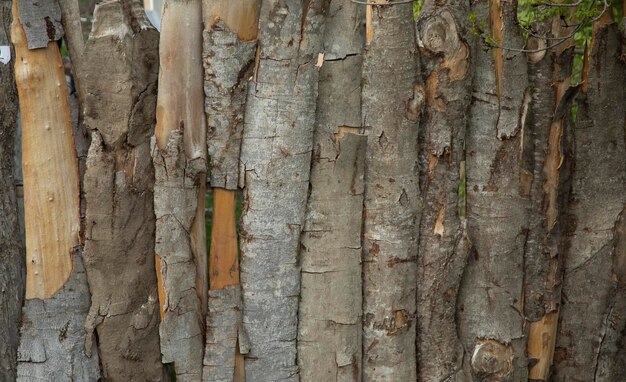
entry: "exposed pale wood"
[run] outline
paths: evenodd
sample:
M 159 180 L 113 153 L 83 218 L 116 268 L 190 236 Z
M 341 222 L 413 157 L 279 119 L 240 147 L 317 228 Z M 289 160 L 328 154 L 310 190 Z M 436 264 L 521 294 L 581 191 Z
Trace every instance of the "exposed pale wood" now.
M 12 38 L 16 51 L 15 77 L 19 94 L 22 119 L 22 154 L 25 209 L 27 273 L 26 298 L 49 298 L 67 282 L 72 272 L 72 250 L 78 243 L 80 221 L 79 214 L 79 190 L 78 165 L 72 132 L 68 96 L 63 66 L 57 43 L 50 43 L 47 48 L 28 50 L 25 33 L 17 17 L 17 2 L 14 2 L 13 13 Z
M 227 286 L 239 284 L 239 272 L 238 249 L 236 222 L 236 200 L 237 196 L 236 191 L 227 190 L 220 188 L 214 188 L 213 193 L 214 197 L 213 218 L 209 264 L 210 274 L 210 289 L 220 289 Z
M 204 339 L 204 315 L 207 309 L 208 288 L 204 212 L 204 197 L 207 166 L 206 131 L 203 103 L 202 34 L 201 0 L 184 1 L 172 0 L 164 3 L 159 47 L 160 61 L 156 115 L 155 143 L 152 154 L 155 168 L 154 198 L 156 221 L 156 249 L 160 303 L 162 318 L 160 327 L 162 363 L 173 363 L 178 381 L 197 381 L 201 380 Z
M 502 10 L 501 5 L 501 0 L 489 0 L 489 24 L 491 36 L 497 45 L 502 46 L 503 42 L 503 35 L 504 31 Z M 503 56 L 503 48 L 492 48 L 495 63 L 496 79 L 497 96 L 502 96 Z
M 224 23 L 229 29 L 236 33 L 240 40 L 245 41 L 256 40 L 258 29 L 258 14 L 261 2 L 258 0 L 213 0 L 207 2 L 204 9 L 205 17 L 205 25 L 210 28 L 220 21 Z

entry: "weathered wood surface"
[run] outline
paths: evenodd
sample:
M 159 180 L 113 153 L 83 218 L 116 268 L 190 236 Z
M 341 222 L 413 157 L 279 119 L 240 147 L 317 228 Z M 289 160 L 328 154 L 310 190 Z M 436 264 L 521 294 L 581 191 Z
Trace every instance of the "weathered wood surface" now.
M 532 201 L 524 259 L 524 315 L 529 322 L 528 335 L 529 380 L 548 381 L 553 359 L 561 296 L 563 251 L 566 207 L 570 189 L 571 157 L 568 143 L 571 139 L 566 129 L 563 113 L 559 113 L 558 109 L 571 109 L 571 97 L 565 97 L 571 82 L 571 71 L 574 55 L 574 41 L 568 41 L 546 52 L 528 54 L 531 102 L 528 111 L 528 117 L 523 145 L 525 168 L 528 172 L 524 174 L 529 186 L 526 190 Z M 553 39 L 569 34 L 573 28 L 566 29 L 560 19 L 556 17 L 537 26 L 540 32 Z M 527 44 L 530 49 L 548 45 L 546 40 L 531 36 Z
M 524 93 L 528 85 L 525 55 L 499 49 L 485 50 L 482 43 L 476 45 L 472 53 L 474 74 L 472 99 L 467 134 L 466 157 L 468 233 L 473 247 L 462 281 L 458 302 L 457 327 L 467 356 L 463 365 L 467 372 L 472 372 L 477 380 L 520 381 L 527 379 L 526 343 L 523 312 L 523 283 L 524 245 L 528 228 L 528 198 L 524 192 L 524 184 L 521 172 L 523 158 L 520 149 L 530 97 Z M 474 7 L 478 20 L 490 20 L 490 32 L 496 42 L 507 47 L 523 46 L 516 21 L 516 7 L 507 1 L 476 2 Z
M 468 32 L 466 17 L 469 8 L 462 3 L 443 6 L 433 1 L 426 1 L 417 20 L 417 35 L 424 80 L 425 108 L 421 125 L 424 129 L 421 150 L 423 211 L 420 227 L 420 242 L 418 259 L 417 316 L 417 342 L 419 381 L 443 381 L 467 378 L 462 369 L 464 350 L 456 329 L 457 298 L 462 277 L 471 247 L 466 231 L 464 162 L 467 116 L 471 98 L 472 72 L 470 66 L 471 47 L 464 39 Z
M 27 42 L 28 49 L 46 48 L 50 42 L 54 42 L 61 39 L 64 35 L 64 31 L 61 22 L 61 10 L 59 6 L 58 0 L 19 0 L 19 19 L 25 34 L 25 43 Z
M 418 123 L 423 101 L 423 92 L 418 82 L 417 53 L 412 7 L 408 4 L 391 6 L 368 6 L 367 31 L 363 68 L 362 106 L 364 130 L 368 137 L 366 161 L 363 225 L 363 379 L 369 381 L 413 381 L 417 379 L 415 343 L 416 339 L 416 290 L 418 227 L 421 208 L 421 201 L 418 180 Z
M 253 0 L 226 0 L 218 1 L 204 0 L 203 14 L 205 27 L 204 35 L 203 59 L 205 70 L 205 80 L 204 85 L 208 132 L 208 150 L 210 158 L 210 186 L 233 190 L 237 189 L 239 172 L 239 158 L 244 121 L 244 116 L 247 87 L 253 72 L 255 59 L 257 26 L 259 1 Z
M 597 381 L 617 381 L 626 379 L 625 361 L 622 348 L 626 313 L 624 302 L 624 213 L 626 206 L 626 156 L 624 123 L 626 114 L 625 96 L 626 80 L 626 66 L 617 53 L 621 48 L 620 33 L 608 12 L 594 27 L 587 71 L 584 75 L 587 85 L 577 100 L 578 110 L 573 132 L 575 144 L 574 169 L 572 189 L 567 218 L 567 244 L 564 263 L 563 298 L 554 359 L 554 381 L 590 380 Z
M 241 234 L 241 249 L 242 253 L 241 276 L 244 306 L 244 325 L 250 339 L 251 351 L 245 357 L 246 381 L 298 381 L 297 352 L 296 345 L 298 304 L 300 292 L 299 241 L 305 218 L 315 117 L 315 103 L 318 73 L 315 63 L 321 51 L 324 15 L 328 0 L 315 0 L 304 2 L 297 0 L 275 1 L 263 1 L 260 12 L 259 25 L 260 45 L 254 79 L 249 88 L 241 153 L 240 184 L 245 187 Z
M 150 138 L 154 131 L 158 68 L 158 34 L 148 23 L 141 8 L 119 1 L 110 1 L 97 6 L 92 30 L 81 59 L 84 64 L 79 72 L 85 96 L 83 100 L 86 126 L 91 130 L 92 141 L 88 156 L 84 185 L 86 204 L 86 226 L 84 258 L 91 294 L 91 308 L 85 325 L 88 336 L 97 331 L 103 375 L 108 381 L 161 381 L 163 376 L 160 354 L 158 329 L 159 313 L 154 257 L 155 220 L 153 206 L 154 169 L 150 152 Z M 106 75 L 103 76 L 102 62 L 106 62 Z
M 206 131 L 203 102 L 202 31 L 201 0 L 183 1 L 165 1 L 161 29 L 159 49 L 160 63 L 156 116 L 157 122 L 152 150 L 155 172 L 154 201 L 156 220 L 156 264 L 161 314 L 160 343 L 163 363 L 173 363 L 178 381 L 200 381 L 202 375 L 204 340 L 204 315 L 207 309 L 207 269 L 204 212 L 204 200 L 207 166 Z
M 361 381 L 362 346 L 361 329 L 362 316 L 361 273 L 361 227 L 366 139 L 361 130 L 361 98 L 360 89 L 362 65 L 363 6 L 335 0 L 330 3 L 324 37 L 323 56 L 317 64 L 320 68 L 319 84 L 309 196 L 306 219 L 302 234 L 300 254 L 302 266 L 302 274 L 298 329 L 298 360 L 301 381 Z
M 5 64 L 0 63 L 0 292 L 0 359 L 0 381 L 12 381 L 16 379 L 18 337 L 21 313 L 25 290 L 25 259 L 18 215 L 18 205 L 16 193 L 16 181 L 14 161 L 14 157 L 17 150 L 14 146 L 18 130 L 17 120 L 19 107 L 17 91 L 14 80 L 13 67 L 15 60 Z M 11 1 L 0 1 L 0 46 L 10 46 Z M 11 56 L 15 58 L 15 52 L 11 47 Z

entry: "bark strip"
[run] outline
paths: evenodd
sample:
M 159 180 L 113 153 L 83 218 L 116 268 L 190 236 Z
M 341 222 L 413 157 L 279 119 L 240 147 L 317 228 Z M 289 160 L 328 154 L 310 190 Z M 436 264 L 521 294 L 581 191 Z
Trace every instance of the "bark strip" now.
M 427 171 L 422 182 L 423 208 L 420 230 L 420 242 L 418 262 L 417 311 L 418 336 L 417 341 L 419 381 L 444 381 L 461 372 L 464 352 L 456 327 L 457 298 L 462 275 L 470 250 L 470 243 L 467 236 L 465 216 L 459 215 L 464 208 L 465 180 L 460 170 L 464 156 L 465 129 L 471 96 L 470 46 L 462 38 L 466 33 L 465 16 L 468 11 L 464 5 L 442 6 L 429 1 L 424 4 L 417 23 L 417 36 L 420 49 L 423 75 L 426 79 L 424 120 L 421 125 L 425 127 L 422 157 Z
M 18 336 L 25 290 L 25 259 L 18 214 L 18 205 L 16 191 L 17 179 L 14 175 L 17 171 L 14 160 L 18 151 L 15 146 L 18 129 L 17 120 L 19 107 L 17 91 L 14 80 L 13 67 L 15 61 L 11 60 L 8 64 L 0 64 L 0 244 L 0 290 L 4 292 L 0 294 L 0 352 L 0 381 L 14 381 L 16 377 Z M 10 46 L 11 1 L 0 1 L 0 46 Z M 11 46 L 11 56 L 15 57 L 15 52 Z
M 363 125 L 368 138 L 366 158 L 363 239 L 363 379 L 370 381 L 416 381 L 416 289 L 418 228 L 421 205 L 418 177 L 418 153 L 417 149 L 418 123 L 423 101 L 423 91 L 418 82 L 416 42 L 414 31 L 412 6 L 406 5 L 373 6 L 370 26 L 365 26 L 373 31 L 364 55 L 362 99 Z
M 299 0 L 263 1 L 260 12 L 259 27 L 260 45 L 254 82 L 250 84 L 246 106 L 245 126 L 241 152 L 240 183 L 244 188 L 244 210 L 242 218 L 241 249 L 242 253 L 241 278 L 243 288 L 244 324 L 250 339 L 251 351 L 245 357 L 246 381 L 297 381 L 296 348 L 298 305 L 300 292 L 299 241 L 305 218 L 315 117 L 315 96 L 317 88 L 318 69 L 315 64 L 321 50 L 324 14 L 329 0 L 314 0 L 303 2 Z
M 129 381 L 134 380 L 161 381 L 163 373 L 160 358 L 158 327 L 159 321 L 156 276 L 154 270 L 154 246 L 155 220 L 153 206 L 154 169 L 150 152 L 150 138 L 154 133 L 158 64 L 158 34 L 148 23 L 139 7 L 132 8 L 118 0 L 97 5 L 92 30 L 81 60 L 84 65 L 80 73 L 85 92 L 85 123 L 91 131 L 92 139 L 88 155 L 84 185 L 86 201 L 86 227 L 84 257 L 91 294 L 91 306 L 86 325 L 88 336 L 97 329 L 104 377 L 112 381 Z M 101 62 L 107 62 L 106 76 L 102 76 Z
M 161 26 L 159 50 L 160 60 L 155 137 L 152 150 L 155 172 L 154 201 L 156 220 L 156 242 L 155 246 L 161 313 L 162 318 L 160 328 L 162 363 L 173 363 L 178 381 L 201 381 L 204 343 L 204 315 L 207 309 L 207 270 L 204 212 L 204 200 L 207 166 L 206 131 L 203 103 L 202 34 L 201 2 L 197 0 L 189 1 L 170 0 L 165 2 Z
M 585 76 L 588 86 L 578 99 L 578 112 L 574 128 L 575 148 L 575 164 L 569 208 L 567 237 L 568 245 L 564 264 L 563 301 L 556 345 L 554 381 L 590 380 L 597 381 L 610 381 L 623 379 L 623 369 L 620 364 L 609 361 L 615 341 L 623 341 L 623 334 L 617 334 L 616 329 L 624 323 L 618 317 L 625 315 L 622 306 L 623 293 L 614 287 L 621 277 L 620 259 L 624 254 L 615 251 L 620 248 L 620 218 L 626 202 L 626 157 L 624 119 L 626 115 L 625 95 L 626 67 L 619 57 L 622 41 L 617 25 L 612 21 L 610 9 L 594 27 L 587 72 Z M 611 374 L 622 377 L 612 380 Z
M 523 286 L 524 245 L 528 228 L 528 193 L 523 164 L 522 145 L 530 96 L 525 92 L 528 85 L 525 56 L 506 50 L 502 51 L 502 69 L 498 70 L 499 62 L 481 42 L 474 49 L 474 69 L 473 90 L 467 134 L 466 158 L 467 172 L 467 209 L 468 231 L 473 247 L 463 278 L 458 303 L 457 327 L 467 356 L 464 362 L 465 369 L 473 373 L 475 380 L 521 381 L 527 379 L 526 342 L 524 335 Z M 523 46 L 517 25 L 515 4 L 494 0 L 500 7 L 489 6 L 493 1 L 480 1 L 473 6 L 478 20 L 490 18 L 500 21 L 490 24 L 502 33 L 502 44 L 507 47 Z
M 363 29 L 360 25 L 363 15 L 363 6 L 335 0 L 330 3 L 325 34 L 323 59 L 318 62 L 320 73 L 309 198 L 306 219 L 301 239 L 302 289 L 299 307 L 298 342 L 298 360 L 301 381 L 361 381 L 362 345 L 361 330 L 362 314 L 361 273 L 361 221 L 363 204 L 365 151 L 367 139 L 361 128 L 361 96 L 359 87 L 361 82 Z

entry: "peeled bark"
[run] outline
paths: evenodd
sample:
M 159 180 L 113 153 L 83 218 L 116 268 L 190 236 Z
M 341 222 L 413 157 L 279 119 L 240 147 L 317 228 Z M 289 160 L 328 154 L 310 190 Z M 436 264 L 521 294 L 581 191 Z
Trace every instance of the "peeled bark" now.
M 474 50 L 474 71 L 473 90 L 467 134 L 466 156 L 468 233 L 473 246 L 462 281 L 458 305 L 457 326 L 466 354 L 463 367 L 478 380 L 518 381 L 527 380 L 526 341 L 524 334 L 523 299 L 523 285 L 524 245 L 528 228 L 528 198 L 522 165 L 523 159 L 521 142 L 525 132 L 525 123 L 530 96 L 526 93 L 527 81 L 526 56 L 498 48 L 485 50 L 482 41 Z M 474 5 L 478 20 L 489 19 L 492 38 L 500 45 L 513 48 L 523 46 L 517 25 L 515 4 L 498 0 L 489 2 L 482 1 Z
M 14 60 L 6 64 L 0 63 L 0 291 L 0 324 L 0 381 L 14 381 L 16 377 L 18 334 L 25 289 L 25 263 L 24 252 L 19 224 L 15 177 L 14 160 L 15 150 L 14 146 L 17 130 L 18 98 L 14 80 L 13 70 Z M 10 46 L 10 37 L 9 33 L 11 21 L 11 1 L 0 1 L 0 46 Z M 11 49 L 12 57 L 16 53 Z
M 316 65 L 321 66 L 308 206 L 301 242 L 302 279 L 298 329 L 298 360 L 301 381 L 361 381 L 362 346 L 361 329 L 362 314 L 361 277 L 361 222 L 363 203 L 363 183 L 366 140 L 361 128 L 361 95 L 359 89 L 361 80 L 363 28 L 360 26 L 363 14 L 361 5 L 334 0 L 330 5 L 324 39 L 324 53 Z
M 241 274 L 244 308 L 244 325 L 250 339 L 251 349 L 245 358 L 246 380 L 251 381 L 298 381 L 298 368 L 296 364 L 296 343 L 298 319 L 298 304 L 300 292 L 299 241 L 305 218 L 313 137 L 318 69 L 315 65 L 321 49 L 324 15 L 329 0 L 314 0 L 303 2 L 299 0 L 270 0 L 263 2 L 260 12 L 259 25 L 260 44 L 254 78 L 249 87 L 241 155 L 240 184 L 245 187 L 241 234 L 241 247 L 242 255 Z
M 568 245 L 565 255 L 563 291 L 563 300 L 555 353 L 554 381 L 617 381 L 626 378 L 622 345 L 624 340 L 625 315 L 623 278 L 624 274 L 624 211 L 626 207 L 626 157 L 624 121 L 626 110 L 624 102 L 626 82 L 626 67 L 619 57 L 621 41 L 619 31 L 607 12 L 594 29 L 587 71 L 584 76 L 587 85 L 578 100 L 578 112 L 574 128 L 575 150 L 572 189 L 567 220 L 567 234 Z
M 259 1 L 237 0 L 203 1 L 203 18 L 205 24 L 203 50 L 203 60 L 205 68 L 205 108 L 208 118 L 208 149 L 210 157 L 210 183 L 213 188 L 214 203 L 209 265 L 210 275 L 209 310 L 207 318 L 207 333 L 203 374 L 203 381 L 245 381 L 243 352 L 247 352 L 247 339 L 243 330 L 241 290 L 239 272 L 239 258 L 236 221 L 236 209 L 240 147 L 242 138 L 247 85 L 251 78 L 255 60 Z
M 204 315 L 207 309 L 207 270 L 204 212 L 204 200 L 207 166 L 206 133 L 203 99 L 202 43 L 201 39 L 202 23 L 201 4 L 200 0 L 186 1 L 172 0 L 165 3 L 161 27 L 159 51 L 160 59 L 155 139 L 153 143 L 152 154 L 155 170 L 154 201 L 156 220 L 156 263 L 161 313 L 160 342 L 163 363 L 173 363 L 178 381 L 201 381 L 204 343 Z
M 406 4 L 390 6 L 366 6 L 366 47 L 363 62 L 362 112 L 365 132 L 368 136 L 366 159 L 363 237 L 363 378 L 368 381 L 416 381 L 416 290 L 418 227 L 421 207 L 418 179 L 418 123 L 424 96 L 423 89 L 418 80 L 416 43 L 414 31 L 412 7 Z
M 420 243 L 418 259 L 417 316 L 418 333 L 417 340 L 419 381 L 446 381 L 461 373 L 464 351 L 456 329 L 457 298 L 460 284 L 471 246 L 466 232 L 465 209 L 464 147 L 467 117 L 471 96 L 470 46 L 462 38 L 466 33 L 465 16 L 468 11 L 464 5 L 443 7 L 432 2 L 425 2 L 416 25 L 425 81 L 424 142 L 422 146 L 423 167 L 427 168 L 422 184 L 423 208 L 420 230 Z
M 68 95 L 61 58 L 56 42 L 49 43 L 45 49 L 28 50 L 24 31 L 18 17 L 17 3 L 13 5 L 12 39 L 16 49 L 15 74 L 22 115 L 22 155 L 24 187 L 27 258 L 26 302 L 23 311 L 23 320 L 18 358 L 18 382 L 36 379 L 49 379 L 57 381 L 87 381 L 98 380 L 100 373 L 95 343 L 90 349 L 92 357 L 85 356 L 85 343 L 87 337 L 82 326 L 89 306 L 89 293 L 78 248 L 79 218 L 79 187 L 77 159 L 73 139 Z
M 131 4 L 112 0 L 97 7 L 92 31 L 81 60 L 84 64 L 80 73 L 85 92 L 85 123 L 92 133 L 84 185 L 87 208 L 84 259 L 91 292 L 91 306 L 86 325 L 88 335 L 97 330 L 104 377 L 110 381 L 129 381 L 134 380 L 161 381 L 163 374 L 160 356 L 158 328 L 159 320 L 156 276 L 154 270 L 154 244 L 155 222 L 153 203 L 154 170 L 150 154 L 150 138 L 154 132 L 157 77 L 158 71 L 158 33 L 146 23 L 140 8 L 131 9 Z M 102 76 L 101 63 L 107 61 L 106 76 Z
M 562 110 L 570 111 L 572 98 L 578 88 L 569 89 L 574 52 L 574 41 L 569 41 L 547 51 L 528 54 L 529 68 L 529 80 L 532 86 L 527 128 L 523 149 L 527 164 L 522 171 L 528 185 L 527 191 L 531 199 L 530 224 L 525 246 L 524 267 L 524 315 L 530 322 L 528 336 L 529 380 L 548 381 L 553 359 L 561 295 L 564 217 L 569 191 L 569 180 L 571 169 L 571 159 L 567 152 L 568 138 Z M 544 47 L 550 42 L 572 32 L 561 26 L 563 21 L 556 17 L 552 20 L 536 27 L 551 40 L 530 36 L 526 48 L 534 49 Z

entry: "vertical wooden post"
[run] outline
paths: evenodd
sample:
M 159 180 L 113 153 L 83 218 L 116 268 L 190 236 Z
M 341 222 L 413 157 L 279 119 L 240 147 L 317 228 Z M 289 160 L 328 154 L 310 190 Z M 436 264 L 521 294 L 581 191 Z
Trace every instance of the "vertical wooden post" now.
M 156 136 L 152 154 L 155 168 L 154 198 L 156 221 L 156 242 L 155 247 L 161 312 L 162 318 L 160 327 L 162 362 L 173 363 L 178 381 L 196 381 L 201 380 L 204 337 L 203 320 L 207 305 L 207 267 L 204 210 L 204 200 L 207 166 L 206 131 L 203 103 L 203 74 L 201 58 L 202 40 L 201 0 L 182 1 L 171 0 L 164 3 L 159 47 L 160 67 L 158 84 Z

